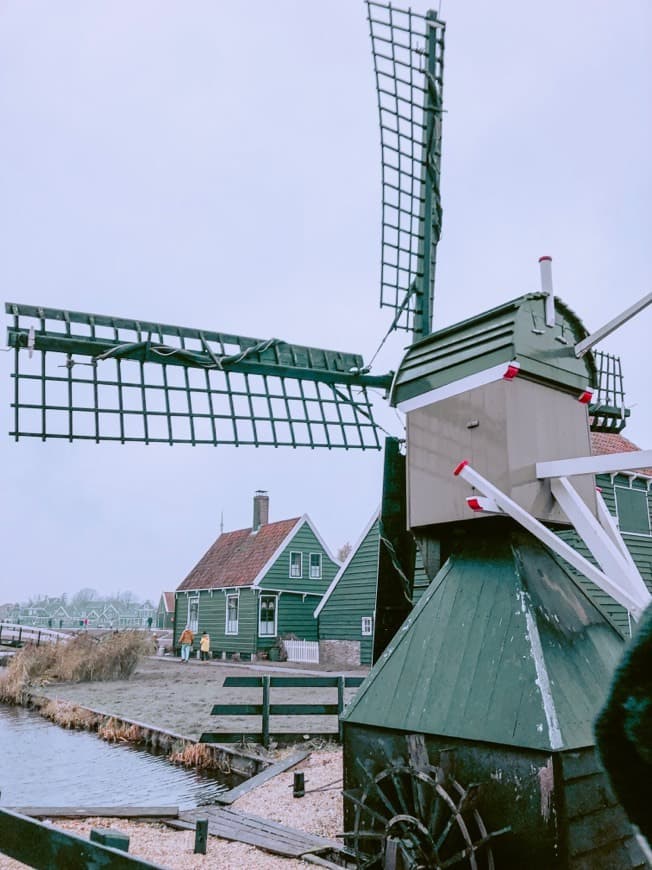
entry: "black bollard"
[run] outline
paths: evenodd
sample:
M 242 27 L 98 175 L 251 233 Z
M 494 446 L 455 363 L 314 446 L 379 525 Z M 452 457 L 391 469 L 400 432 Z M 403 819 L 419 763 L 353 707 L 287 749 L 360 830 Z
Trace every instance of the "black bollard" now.
M 305 789 L 304 772 L 294 772 L 293 793 L 293 797 L 298 798 L 305 796 Z
M 206 854 L 207 846 L 208 824 L 208 819 L 197 819 L 195 833 L 195 842 L 194 853 L 202 854 Z

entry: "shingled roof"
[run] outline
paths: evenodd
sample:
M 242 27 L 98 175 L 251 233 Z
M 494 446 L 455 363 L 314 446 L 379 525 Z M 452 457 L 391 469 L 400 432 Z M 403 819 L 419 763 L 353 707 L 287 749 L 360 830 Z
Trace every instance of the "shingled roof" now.
M 641 449 L 635 444 L 620 434 L 602 433 L 597 433 L 591 432 L 591 446 L 593 455 L 602 455 L 625 452 L 633 452 Z M 641 473 L 652 476 L 652 469 L 648 468 L 646 469 L 640 469 Z
M 165 591 L 162 594 L 165 610 L 168 612 L 173 613 L 175 609 L 175 592 Z
M 221 534 L 178 587 L 177 591 L 196 589 L 203 589 L 250 586 L 298 523 L 301 518 L 293 518 L 263 525 L 255 532 L 250 528 Z

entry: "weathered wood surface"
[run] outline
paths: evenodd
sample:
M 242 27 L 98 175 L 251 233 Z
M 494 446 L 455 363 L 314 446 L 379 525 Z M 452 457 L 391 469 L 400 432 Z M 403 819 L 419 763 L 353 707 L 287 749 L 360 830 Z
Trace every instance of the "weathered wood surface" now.
M 208 819 L 208 830 L 211 835 L 252 845 L 270 852 L 288 857 L 298 858 L 305 854 L 325 850 L 341 850 L 342 845 L 338 842 L 286 827 L 275 822 L 255 816 L 239 813 L 225 807 L 201 807 L 192 810 L 181 811 L 177 820 L 165 820 L 169 827 L 184 829 L 195 829 L 196 819 Z
M 84 818 L 99 817 L 122 818 L 176 818 L 180 815 L 178 806 L 127 806 L 121 805 L 100 807 L 94 806 L 78 807 L 40 807 L 36 806 L 26 807 L 12 807 L 8 809 L 12 812 L 33 818 Z
M 236 799 L 249 792 L 268 781 L 277 775 L 288 770 L 308 757 L 311 753 L 307 750 L 303 750 L 293 754 L 282 760 L 272 765 L 263 771 L 230 790 L 217 796 L 216 801 L 221 804 L 232 804 Z
M 50 868 L 64 870 L 84 870 L 106 868 L 110 870 L 145 870 L 150 867 L 156 870 L 164 870 L 159 866 L 131 856 L 120 850 L 98 844 L 3 808 L 0 812 L 0 852 L 28 866 L 36 868 Z

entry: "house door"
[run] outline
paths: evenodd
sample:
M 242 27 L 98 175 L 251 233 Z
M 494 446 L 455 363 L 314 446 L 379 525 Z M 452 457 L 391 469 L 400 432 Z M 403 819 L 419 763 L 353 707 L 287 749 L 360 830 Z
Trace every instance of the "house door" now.
M 188 624 L 190 628 L 194 633 L 198 633 L 199 617 L 199 596 L 189 598 L 188 607 Z

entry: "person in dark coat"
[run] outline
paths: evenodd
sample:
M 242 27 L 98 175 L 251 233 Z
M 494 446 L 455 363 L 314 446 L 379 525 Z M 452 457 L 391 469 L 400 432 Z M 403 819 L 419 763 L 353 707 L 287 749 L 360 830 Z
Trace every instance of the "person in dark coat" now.
M 595 723 L 595 732 L 598 751 L 615 793 L 631 822 L 635 824 L 648 842 L 652 845 L 652 800 L 650 793 L 652 782 L 652 605 L 648 605 L 636 634 L 626 650 L 616 671 L 608 698 Z

